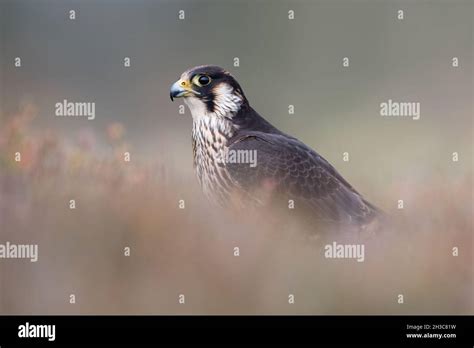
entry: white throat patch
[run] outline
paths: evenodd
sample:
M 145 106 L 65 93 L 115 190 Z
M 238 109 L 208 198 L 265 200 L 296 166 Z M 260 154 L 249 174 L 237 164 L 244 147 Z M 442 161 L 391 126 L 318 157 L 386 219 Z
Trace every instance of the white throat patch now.
M 185 97 L 184 100 L 185 104 L 187 105 L 190 111 L 194 121 L 198 120 L 200 118 L 208 115 L 207 108 L 204 102 L 197 98 L 193 96 L 189 96 L 191 97 Z

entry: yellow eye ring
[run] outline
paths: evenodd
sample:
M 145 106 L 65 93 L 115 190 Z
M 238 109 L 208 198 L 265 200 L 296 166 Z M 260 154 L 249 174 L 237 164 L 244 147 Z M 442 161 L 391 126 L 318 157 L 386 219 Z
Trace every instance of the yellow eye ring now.
M 210 84 L 211 80 L 211 78 L 207 75 L 195 75 L 197 76 L 193 77 L 192 82 L 196 85 L 200 87 L 202 87 Z

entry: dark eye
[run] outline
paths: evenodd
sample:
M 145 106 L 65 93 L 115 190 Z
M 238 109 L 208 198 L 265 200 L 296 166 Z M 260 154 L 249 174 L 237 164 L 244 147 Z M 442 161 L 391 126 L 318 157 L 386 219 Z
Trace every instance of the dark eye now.
M 208 85 L 211 81 L 211 79 L 209 76 L 205 75 L 199 75 L 194 78 L 194 83 L 200 87 Z
M 201 85 L 204 86 L 210 83 L 210 78 L 208 76 L 202 75 L 204 76 L 200 76 L 198 80 Z

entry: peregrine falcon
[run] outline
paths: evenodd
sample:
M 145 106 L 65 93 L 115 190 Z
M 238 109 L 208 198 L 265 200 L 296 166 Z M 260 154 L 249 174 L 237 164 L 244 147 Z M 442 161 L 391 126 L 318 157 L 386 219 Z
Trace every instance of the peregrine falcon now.
M 252 108 L 240 85 L 229 72 L 217 66 L 207 65 L 192 68 L 184 72 L 179 80 L 172 85 L 170 91 L 170 99 L 183 98 L 191 113 L 193 121 L 192 142 L 194 165 L 198 179 L 205 194 L 209 198 L 222 204 L 233 204 L 236 195 L 249 204 L 267 202 L 271 204 L 277 201 L 287 204 L 290 200 L 300 209 L 305 211 L 318 220 L 362 226 L 371 223 L 379 214 L 380 210 L 366 200 L 322 157 L 312 149 L 296 138 L 282 132 L 267 121 Z

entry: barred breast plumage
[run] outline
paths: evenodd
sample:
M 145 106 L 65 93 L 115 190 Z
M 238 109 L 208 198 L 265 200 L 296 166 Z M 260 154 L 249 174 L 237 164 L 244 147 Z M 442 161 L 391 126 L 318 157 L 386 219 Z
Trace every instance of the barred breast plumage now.
M 225 120 L 220 120 L 214 117 L 204 115 L 196 117 L 193 121 L 192 141 L 194 165 L 198 179 L 205 195 L 210 199 L 215 199 L 221 204 L 225 204 L 233 190 L 235 185 L 230 176 L 224 163 L 218 161 L 220 155 L 227 150 L 227 144 L 234 134 L 231 123 Z

